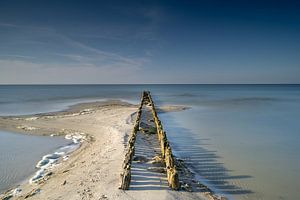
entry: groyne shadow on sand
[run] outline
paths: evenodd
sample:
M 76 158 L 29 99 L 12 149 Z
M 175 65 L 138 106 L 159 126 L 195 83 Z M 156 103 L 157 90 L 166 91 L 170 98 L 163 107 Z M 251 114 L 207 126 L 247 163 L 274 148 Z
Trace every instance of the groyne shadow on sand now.
M 199 139 L 194 137 L 194 134 L 188 129 L 177 126 L 176 123 L 172 117 L 163 115 L 165 127 L 171 130 L 167 132 L 169 140 L 174 150 L 174 152 L 178 159 L 182 159 L 185 165 L 192 170 L 195 174 L 200 176 L 201 180 L 205 180 L 204 184 L 212 188 L 215 192 L 226 195 L 245 195 L 254 193 L 251 190 L 245 189 L 240 186 L 233 184 L 229 182 L 237 182 L 241 179 L 253 178 L 249 175 L 231 175 L 229 174 L 232 170 L 227 169 L 224 164 L 218 161 L 219 157 L 217 151 L 208 150 L 208 149 L 204 147 L 210 145 L 210 139 L 206 138 Z M 146 163 L 138 163 L 134 161 L 132 163 L 132 179 L 130 187 L 130 190 L 170 190 L 164 173 L 152 172 L 147 169 L 152 166 Z M 135 152 L 137 157 L 138 156 L 154 157 L 153 152 L 160 153 L 159 146 L 155 134 L 153 139 L 150 134 L 149 138 L 145 138 L 145 135 L 137 134 L 137 139 Z M 198 190 L 194 190 L 195 192 L 199 192 L 203 191 L 199 188 Z
M 151 163 L 145 162 L 138 162 L 133 160 L 132 162 L 131 175 L 131 179 L 130 190 L 168 190 L 170 189 L 168 185 L 167 179 L 165 174 L 149 170 L 149 168 L 154 167 Z M 141 157 L 145 158 L 150 159 L 156 156 L 160 156 L 161 152 L 159 142 L 156 134 L 146 134 L 139 131 L 137 133 L 135 145 L 135 157 Z M 145 122 L 151 118 L 151 113 L 147 113 L 144 111 L 141 117 L 141 121 Z
M 192 191 L 198 192 L 206 192 L 212 189 L 215 193 L 223 195 L 244 195 L 253 193 L 253 191 L 242 188 L 240 184 L 236 184 L 240 179 L 252 178 L 248 175 L 231 175 L 230 170 L 226 169 L 223 163 L 220 162 L 220 158 L 216 151 L 212 151 L 205 147 L 209 144 L 210 140 L 205 138 L 201 138 L 190 130 L 179 126 L 174 119 L 172 115 L 163 115 L 163 113 L 159 113 L 160 117 L 163 116 L 167 129 L 166 129 L 170 143 L 175 153 L 178 157 L 178 162 L 182 163 L 184 160 L 183 172 L 186 170 L 184 166 L 187 166 L 193 173 L 188 172 L 187 176 L 183 174 L 182 184 L 185 184 L 186 178 L 191 175 L 194 177 L 193 180 L 199 180 L 201 184 L 196 184 L 196 188 L 192 186 Z M 151 170 L 150 168 L 154 168 L 152 163 L 147 162 L 157 156 L 160 157 L 161 153 L 159 143 L 157 139 L 157 134 L 145 134 L 142 127 L 142 129 L 136 131 L 136 139 L 134 151 L 135 156 L 132 161 L 130 190 L 156 190 L 169 189 L 168 185 L 168 181 L 165 176 L 164 171 Z M 149 112 L 140 112 L 140 120 L 143 122 L 150 122 L 151 126 L 153 126 L 153 122 Z M 144 157 L 139 159 L 135 160 L 136 157 Z M 187 188 L 183 190 L 190 191 Z M 209 186 L 208 190 L 205 186 Z M 144 159 L 147 161 L 140 161 Z
M 139 163 L 135 161 L 132 162 L 132 166 L 131 173 L 132 173 L 131 180 L 130 190 L 169 190 L 167 179 L 164 173 L 161 173 L 149 170 L 149 168 L 153 167 L 153 165 L 148 163 Z M 157 141 L 152 141 L 154 142 L 150 145 L 155 148 L 149 148 L 149 145 L 145 144 L 151 140 L 153 139 L 148 140 L 144 138 L 140 133 L 137 137 L 135 155 L 137 156 L 141 156 L 149 158 L 154 157 L 156 153 L 158 155 L 159 151 L 159 145 Z M 157 152 L 154 150 L 158 148 Z
M 232 183 L 234 182 L 238 183 L 242 179 L 254 178 L 249 175 L 231 175 L 230 173 L 232 170 L 227 169 L 222 162 L 219 161 L 220 157 L 217 151 L 208 150 L 205 146 L 210 145 L 210 138 L 196 138 L 194 133 L 190 130 L 186 128 L 180 127 L 176 122 L 173 117 L 166 113 L 158 113 L 163 122 L 164 122 L 170 143 L 174 151 L 176 157 L 183 160 L 185 165 L 194 172 L 197 177 L 206 185 L 217 193 L 228 195 L 246 195 L 254 193 L 252 190 L 241 188 L 243 187 Z M 201 189 L 197 190 L 201 192 Z

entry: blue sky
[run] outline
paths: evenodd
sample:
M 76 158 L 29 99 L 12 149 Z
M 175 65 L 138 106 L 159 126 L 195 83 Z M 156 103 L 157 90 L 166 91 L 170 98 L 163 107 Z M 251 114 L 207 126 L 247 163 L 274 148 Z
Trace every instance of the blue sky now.
M 230 1 L 205 0 L 191 1 L 108 1 L 42 0 L 38 1 L 28 0 L 24 1 L 8 0 L 1 0 L 0 5 L 0 84 L 27 84 L 110 83 L 300 83 L 300 2 L 294 1 L 268 1 L 264 0 L 258 1 Z

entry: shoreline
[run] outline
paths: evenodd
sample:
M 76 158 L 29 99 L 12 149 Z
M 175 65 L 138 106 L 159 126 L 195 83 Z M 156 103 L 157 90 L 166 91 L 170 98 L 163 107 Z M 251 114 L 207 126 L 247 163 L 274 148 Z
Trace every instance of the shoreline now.
M 112 110 L 116 107 L 123 107 L 134 108 L 135 106 L 125 102 L 116 100 L 112 100 L 110 101 L 106 101 L 83 103 L 74 104 L 63 110 L 53 112 L 24 115 L 6 116 L 0 116 L 0 129 L 6 131 L 18 134 L 32 135 L 43 136 L 64 137 L 66 140 L 66 136 L 75 132 L 75 133 L 79 131 L 76 127 L 70 125 L 68 129 L 53 128 L 56 126 L 53 126 L 40 123 L 51 120 L 61 120 L 61 119 L 78 117 L 91 114 L 95 114 L 98 110 L 102 110 L 106 108 L 109 110 L 110 106 Z M 35 167 L 36 169 L 34 173 L 29 175 L 24 179 L 18 182 L 11 185 L 8 189 L 1 192 L 0 195 L 0 199 L 4 199 L 8 197 L 11 192 L 17 189 L 22 188 L 22 192 L 23 194 L 26 190 L 30 192 L 27 188 L 32 188 L 29 182 L 32 177 L 38 172 L 39 168 Z M 87 140 L 79 144 L 81 145 L 73 151 L 69 153 L 70 157 L 75 156 L 83 151 L 93 142 L 93 135 L 89 134 L 86 134 Z M 64 165 L 64 164 L 61 158 L 56 165 Z M 8 198 L 18 199 L 19 194 L 12 197 Z M 48 155 L 55 152 L 49 152 L 49 154 L 43 156 L 43 157 Z M 38 165 L 38 163 L 33 163 L 34 166 Z M 46 179 L 51 178 L 46 176 Z M 55 168 L 54 171 L 58 171 Z M 53 173 L 50 171 L 51 175 Z M 58 148 L 56 151 L 60 149 Z
M 22 179 L 14 183 L 13 183 L 8 187 L 4 189 L 0 190 L 0 200 L 3 194 L 7 194 L 12 191 L 16 189 L 21 185 L 28 184 L 31 178 L 36 174 L 39 169 L 37 166 L 43 159 L 43 157 L 47 156 L 56 152 L 57 152 L 63 148 L 73 145 L 75 144 L 73 142 L 69 142 L 69 143 L 58 147 L 51 151 L 41 156 L 39 161 L 37 162 L 32 163 L 32 167 L 33 166 L 35 170 Z M 17 132 L 5 131 L 5 132 L 9 134 L 13 134 L 28 135 L 26 134 L 25 134 Z M 73 153 L 78 149 L 81 147 L 81 143 L 80 146 L 72 151 L 69 152 L 65 155 L 67 156 L 71 155 Z M 62 136 L 57 136 L 64 140 L 68 141 L 70 140 L 66 139 Z M 58 160 L 53 163 L 54 164 L 59 163 L 61 159 Z M 49 136 L 43 136 L 35 135 L 33 136 L 44 137 L 51 137 Z M 53 138 L 49 138 L 50 140 Z
M 54 199 L 67 195 L 75 199 L 130 199 L 135 198 L 141 195 L 147 199 L 155 199 L 155 197 L 162 195 L 169 199 L 209 199 L 205 194 L 193 192 L 193 193 L 181 191 L 177 192 L 169 190 L 145 191 L 146 192 L 130 190 L 126 192 L 118 191 L 119 176 L 125 150 L 125 141 L 133 126 L 132 122 L 132 118 L 137 110 L 137 106 L 121 101 L 114 100 L 112 101 L 75 104 L 66 109 L 61 111 L 31 115 L 13 116 L 6 116 L 0 117 L 0 129 L 23 134 L 34 135 L 63 136 L 72 132 L 83 132 L 89 138 L 80 145 L 82 146 L 71 153 L 68 160 L 60 162 L 42 182 L 37 184 L 30 184 L 25 180 L 17 187 L 21 189 L 17 195 L 10 199 L 23 199 L 26 197 L 32 199 L 38 199 L 43 198 Z M 160 108 L 160 112 L 180 111 L 188 108 L 181 106 L 168 106 Z M 0 198 L 4 198 L 5 192 L 0 194 Z M 52 189 L 58 190 L 53 194 Z M 88 181 L 87 179 L 85 172 L 88 176 Z M 102 155 L 101 157 L 96 155 Z M 102 187 L 96 186 L 101 185 Z M 98 190 L 93 189 L 98 188 Z

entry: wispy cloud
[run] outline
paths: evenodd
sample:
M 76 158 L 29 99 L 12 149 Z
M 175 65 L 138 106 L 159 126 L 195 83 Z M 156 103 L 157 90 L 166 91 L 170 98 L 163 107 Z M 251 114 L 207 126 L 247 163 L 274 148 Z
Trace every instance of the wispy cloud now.
M 54 30 L 50 28 L 45 26 L 40 26 L 24 25 L 16 24 L 12 23 L 8 23 L 0 22 L 0 27 L 12 28 L 19 29 L 35 30 L 35 31 L 39 30 L 48 31 L 52 31 Z
M 12 55 L 7 55 L 3 54 L 5 55 L 0 55 L 0 58 L 5 59 L 5 58 L 12 59 L 34 59 L 37 57 L 30 56 L 20 55 L 16 55 L 10 54 Z
M 162 13 L 160 9 L 150 9 L 133 11 L 147 23 L 138 23 L 128 27 L 127 24 L 107 25 L 112 27 L 105 28 L 93 27 L 77 31 L 66 31 L 62 28 L 57 27 L 8 23 L 0 21 L 0 28 L 8 30 L 7 33 L 11 30 L 12 35 L 5 35 L 11 40 L 4 43 L 0 49 L 0 82 L 38 83 L 57 82 L 63 83 L 88 82 L 92 83 L 111 82 L 131 82 L 131 80 L 136 80 L 145 65 L 151 63 L 153 48 L 146 46 L 157 40 L 156 33 L 160 24 Z M 147 43 L 138 52 L 134 49 L 137 43 L 147 41 Z M 101 43 L 108 45 L 111 42 L 115 44 L 116 49 L 110 48 L 102 48 Z M 86 42 L 94 40 L 100 39 L 96 45 Z M 120 49 L 117 49 L 118 42 L 120 42 Z M 14 47 L 15 51 L 6 51 L 12 49 Z
M 13 24 L 0 23 L 0 25 L 9 27 L 13 27 L 19 29 L 19 31 L 31 29 L 33 33 L 27 41 L 25 37 L 23 42 L 32 45 L 39 44 L 43 44 L 45 49 L 43 57 L 52 56 L 57 56 L 66 58 L 73 62 L 68 65 L 68 63 L 61 63 L 61 65 L 70 66 L 74 66 L 74 62 L 77 62 L 83 66 L 106 67 L 104 68 L 112 67 L 116 67 L 118 68 L 122 66 L 131 67 L 134 69 L 141 67 L 148 60 L 144 57 L 132 57 L 121 55 L 117 53 L 102 50 L 98 48 L 92 47 L 57 31 L 52 28 L 42 28 L 31 26 L 21 26 Z M 2 54 L 0 57 L 6 58 L 25 59 L 34 59 L 37 58 L 33 56 L 21 55 L 10 55 Z M 61 46 L 60 49 L 70 53 L 62 53 L 51 51 L 47 49 L 47 44 L 52 45 Z M 47 43 L 43 41 L 51 39 L 49 41 L 55 41 L 55 43 Z M 32 35 L 34 35 L 37 39 L 33 41 Z M 41 41 L 40 38 L 46 38 Z M 44 32 L 40 32 L 41 29 Z M 40 59 L 39 62 L 43 62 Z
M 93 47 L 59 32 L 50 27 L 46 28 L 42 28 L 30 26 L 23 26 L 1 23 L 0 26 L 17 29 L 20 32 L 24 31 L 28 32 L 30 29 L 30 34 L 28 37 L 25 33 L 22 39 L 23 43 L 18 43 L 18 45 L 25 45 L 21 47 L 30 50 L 24 52 L 24 54 L 5 54 L 0 52 L 0 68 L 1 72 L 0 79 L 0 83 L 83 83 L 100 83 L 127 82 L 137 76 L 144 64 L 148 62 L 148 58 L 144 57 L 125 56 L 118 53 L 101 50 L 100 48 Z M 37 56 L 31 56 L 30 51 L 38 45 L 43 44 L 43 51 L 39 52 Z M 57 50 L 52 49 L 54 45 Z
M 96 54 L 96 56 L 100 56 L 98 57 L 103 59 L 101 60 L 107 60 L 115 62 L 122 62 L 131 65 L 135 66 L 139 66 L 146 60 L 143 58 L 132 58 L 120 55 L 120 54 L 110 52 L 101 50 L 87 45 L 81 42 L 77 41 L 65 36 L 66 35 L 59 34 L 58 36 L 60 37 L 69 45 L 82 50 L 88 51 L 88 52 Z
M 130 40 L 123 37 L 118 36 L 114 36 L 110 34 L 111 35 L 101 33 L 101 34 L 99 33 L 97 34 L 85 34 L 77 35 L 84 38 L 98 39 L 111 40 L 124 41 L 128 41 Z
M 16 28 L 20 28 L 20 26 L 15 24 L 4 23 L 0 22 L 0 26 L 3 27 L 9 27 Z

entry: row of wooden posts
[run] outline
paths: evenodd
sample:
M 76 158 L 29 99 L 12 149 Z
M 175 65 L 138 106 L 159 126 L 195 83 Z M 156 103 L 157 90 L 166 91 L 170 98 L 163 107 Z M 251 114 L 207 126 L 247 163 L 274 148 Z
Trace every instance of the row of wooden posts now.
M 142 109 L 143 105 L 147 105 L 151 106 L 151 110 L 156 127 L 162 155 L 161 155 L 166 168 L 168 184 L 171 189 L 178 190 L 180 187 L 179 178 L 171 148 L 167 139 L 166 134 L 163 128 L 162 124 L 157 115 L 157 112 L 153 101 L 149 91 L 143 91 L 141 99 L 141 103 L 138 109 L 136 120 L 132 132 L 128 141 L 128 147 L 122 167 L 123 171 L 121 174 L 121 184 L 120 189 L 127 190 L 129 189 L 131 178 L 131 164 L 135 151 L 134 144 L 136 140 L 136 135 L 139 129 L 141 119 Z
M 123 163 L 122 165 L 123 171 L 121 174 L 121 184 L 119 188 L 120 189 L 124 190 L 128 190 L 130 185 L 131 177 L 131 164 L 135 151 L 135 149 L 134 144 L 136 140 L 136 136 L 139 129 L 140 121 L 141 121 L 142 107 L 144 103 L 143 99 L 145 98 L 142 95 L 141 102 L 141 103 L 138 109 L 137 115 L 133 130 L 132 131 L 130 137 L 129 135 L 127 153 L 125 154 L 125 158 Z
M 168 183 L 170 188 L 177 190 L 180 188 L 179 177 L 178 173 L 176 169 L 176 165 L 175 161 L 171 148 L 167 139 L 166 133 L 163 129 L 162 123 L 161 122 L 158 117 L 156 109 L 154 103 L 150 94 L 150 92 L 144 92 L 144 96 L 148 96 L 147 97 L 152 108 L 152 113 L 155 125 L 156 125 L 157 133 L 159 141 L 161 147 L 162 157 L 165 163 Z

